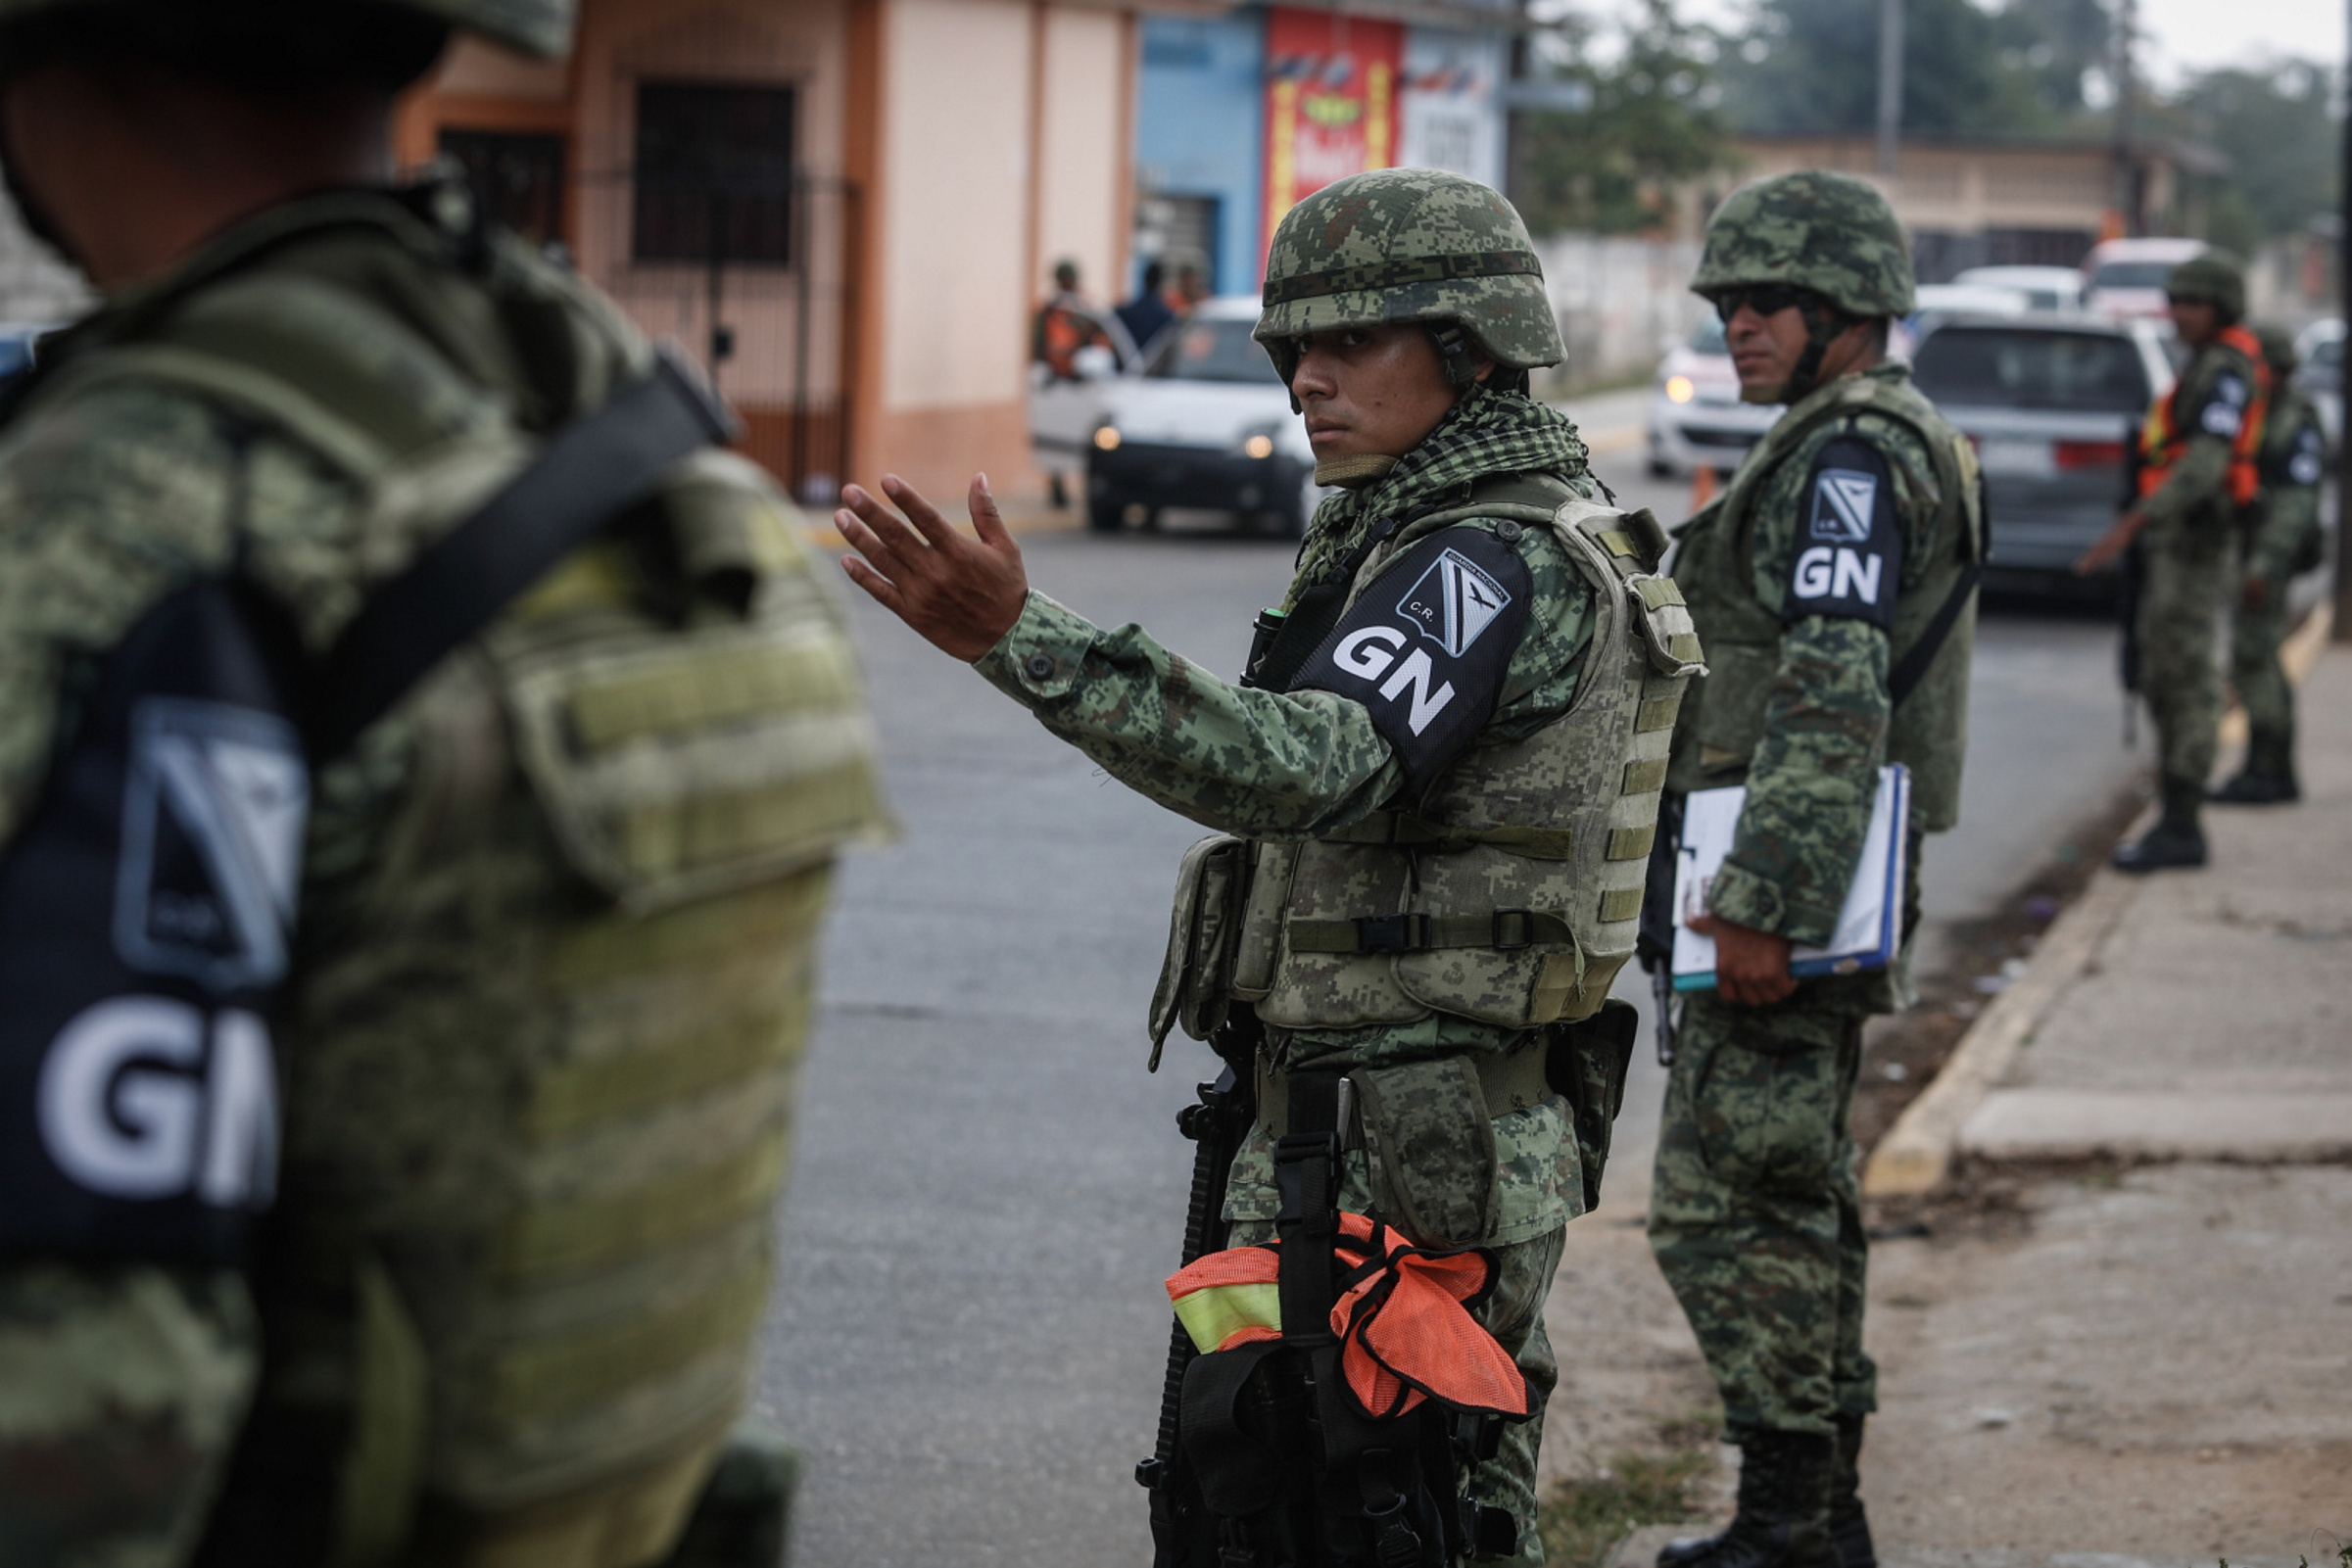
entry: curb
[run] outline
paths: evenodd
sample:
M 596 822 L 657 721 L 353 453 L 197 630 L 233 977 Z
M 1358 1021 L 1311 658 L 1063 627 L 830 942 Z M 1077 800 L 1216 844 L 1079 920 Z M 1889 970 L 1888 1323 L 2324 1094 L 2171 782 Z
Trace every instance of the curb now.
M 1976 1019 L 1929 1088 L 1910 1104 L 1874 1150 L 1863 1171 L 1862 1192 L 1866 1198 L 1922 1197 L 1941 1186 L 1947 1177 L 1964 1123 L 2006 1075 L 2043 1019 L 2086 969 L 2141 885 L 2111 870 L 2100 870 L 2083 895 L 2052 924 L 2025 973 Z M 2323 600 L 2307 617 L 2281 647 L 2281 659 L 2290 680 L 2299 686 L 2329 640 L 2332 607 Z M 2223 725 L 2224 744 L 2244 743 L 2244 710 L 2233 706 Z

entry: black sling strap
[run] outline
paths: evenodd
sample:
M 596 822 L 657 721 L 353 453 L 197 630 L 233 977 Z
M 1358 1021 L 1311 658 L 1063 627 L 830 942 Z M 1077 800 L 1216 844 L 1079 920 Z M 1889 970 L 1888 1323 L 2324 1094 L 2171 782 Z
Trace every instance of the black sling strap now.
M 1891 674 L 1889 686 L 1891 708 L 1899 706 L 1922 680 L 1955 625 L 1962 610 L 1982 577 L 1982 561 L 1971 561 L 1964 569 L 1925 629 Z
M 730 441 L 736 432 L 735 419 L 692 371 L 664 349 L 651 374 L 618 391 L 603 405 L 557 431 L 541 454 L 486 504 L 424 550 L 407 570 L 375 591 L 327 654 L 313 675 L 307 737 L 314 769 L 339 755 L 439 661 L 489 624 L 504 608 L 616 515 L 650 496 L 665 471 L 702 446 Z

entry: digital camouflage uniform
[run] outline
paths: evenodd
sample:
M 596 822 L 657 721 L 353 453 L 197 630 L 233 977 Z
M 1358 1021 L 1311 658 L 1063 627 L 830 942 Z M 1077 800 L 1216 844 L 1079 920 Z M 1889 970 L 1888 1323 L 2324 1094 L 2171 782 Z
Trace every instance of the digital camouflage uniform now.
M 156 1568 L 188 1562 L 217 1494 L 209 1561 L 639 1566 L 666 1551 L 743 1401 L 768 1270 L 767 1212 L 777 1188 L 832 849 L 877 821 L 872 743 L 845 637 L 774 487 L 742 460 L 708 450 L 677 466 L 626 529 L 578 551 L 312 781 L 292 965 L 272 1019 L 284 1128 L 270 1268 L 254 1289 L 237 1271 L 10 1255 L 0 1261 L 0 1564 Z M 546 436 L 648 370 L 651 352 L 602 300 L 514 239 L 478 228 L 460 188 L 330 193 L 262 214 L 217 238 L 169 276 L 123 293 L 44 354 L 40 380 L 0 436 L 0 842 L 19 832 L 74 732 L 92 668 L 166 595 L 209 576 L 235 575 L 285 614 L 306 656 L 327 648 L 368 594 L 512 478 Z M 546 54 L 564 46 L 571 7 L 556 0 L 429 0 L 418 8 Z
M 1393 530 L 1352 581 L 1368 606 L 1412 586 L 1420 556 L 1445 546 L 1523 583 L 1525 613 L 1515 645 L 1490 639 L 1491 674 L 1480 687 L 1458 661 L 1423 687 L 1428 702 L 1479 717 L 1445 757 L 1419 756 L 1396 715 L 1414 691 L 1339 680 L 1272 689 L 1230 684 L 1165 649 L 1135 626 L 1106 631 L 1033 592 L 1015 628 L 977 666 L 981 674 L 1124 783 L 1186 817 L 1255 843 L 1260 858 L 1251 901 L 1271 895 L 1273 922 L 1287 909 L 1267 863 L 1336 839 L 1385 837 L 1396 815 L 1560 723 L 1596 673 L 1586 668 L 1599 612 L 1596 593 L 1552 529 L 1460 505 L 1477 484 L 1514 475 L 1550 486 L 1544 518 L 1560 500 L 1595 496 L 1582 446 L 1566 420 L 1516 391 L 1472 386 L 1431 434 L 1384 473 L 1321 505 L 1304 546 L 1284 614 L 1376 530 Z M 1496 229 L 1534 264 L 1516 216 L 1485 186 L 1429 171 L 1394 171 L 1339 182 L 1296 209 L 1276 237 L 1260 335 L 1283 366 L 1288 337 L 1343 319 L 1451 321 L 1490 289 L 1525 319 L 1488 312 L 1480 345 L 1510 367 L 1548 362 L 1560 353 L 1541 290 L 1427 271 L 1428 282 L 1398 286 L 1378 276 L 1383 257 L 1494 252 Z M 1541 1314 L 1567 1220 L 1584 1207 L 1576 1139 L 1564 1102 L 1545 1089 L 1492 1121 L 1494 1157 L 1466 1153 L 1476 1138 L 1416 1169 L 1427 1209 L 1467 1229 L 1437 1244 L 1492 1247 L 1501 1277 L 1479 1317 L 1526 1373 L 1539 1411 L 1558 1375 Z M 1537 1031 L 1406 1002 L 1395 1017 L 1354 1026 L 1316 1026 L 1317 1005 L 1292 1013 L 1267 1003 L 1269 1068 L 1333 1069 L 1458 1062 L 1540 1049 Z M 1503 1455 L 1482 1467 L 1472 1492 L 1519 1520 L 1518 1563 L 1541 1562 L 1533 1489 L 1541 1418 L 1510 1427 Z M 1230 1168 L 1226 1211 L 1232 1247 L 1272 1238 L 1278 1204 L 1265 1124 L 1252 1131 Z M 1364 1213 L 1377 1206 L 1364 1154 L 1347 1155 L 1340 1208 Z M 1353 282 L 1349 293 L 1281 301 L 1281 279 L 1303 275 Z M 1614 751 L 1590 769 L 1613 799 L 1623 759 Z M 1563 949 L 1548 937 L 1529 952 L 1536 969 Z M 1591 974 L 1590 1012 L 1608 987 L 1598 971 Z M 1449 860 L 1434 843 L 1424 861 L 1433 874 Z M 1347 648 L 1345 619 L 1322 646 Z
M 1860 856 L 1882 764 L 1904 762 L 1914 775 L 1905 933 L 1917 923 L 1919 835 L 1954 824 L 1974 610 L 1970 593 L 1983 526 L 1973 455 L 1895 362 L 1885 362 L 1811 390 L 1793 389 L 1790 408 L 1736 471 L 1723 496 L 1680 530 L 1673 570 L 1709 659 L 1676 725 L 1670 790 L 1746 785 L 1735 842 L 1707 896 L 1714 916 L 1804 945 L 1829 939 Z M 1802 979 L 1782 1003 L 1744 1007 L 1703 990 L 1684 1000 L 1657 1148 L 1648 1233 L 1661 1268 L 1690 1320 L 1724 1402 L 1727 1435 L 1745 1447 L 1741 1516 L 1809 1511 L 1818 1499 L 1778 1468 L 1837 1436 L 1857 1447 L 1861 1418 L 1875 1407 L 1875 1367 L 1861 1348 L 1866 1254 L 1849 1119 L 1865 1016 L 1908 1004 L 1907 950 L 1891 973 Z M 1710 228 L 1698 292 L 1778 283 L 1818 290 L 1848 318 L 1902 313 L 1913 293 L 1906 250 L 1881 198 L 1849 177 L 1804 173 L 1757 183 L 1727 202 Z M 1957 607 L 1944 641 L 1898 710 L 1891 675 L 1947 604 Z M 1856 1518 L 1848 1452 L 1841 1495 Z M 1675 1548 L 1696 1557 L 1721 1539 Z
M 2244 774 L 2214 797 L 2231 801 L 2253 794 L 2269 799 L 2294 798 L 2294 691 L 2279 658 L 2288 627 L 2287 588 L 2298 572 L 2318 564 L 2322 539 L 2320 501 L 2327 442 L 2316 410 L 2305 397 L 2286 383 L 2295 361 L 2285 335 L 2266 329 L 2262 336 L 2274 381 L 2258 460 L 2261 492 L 2243 522 L 2240 582 L 2265 585 L 2264 602 L 2251 609 L 2240 598 L 2232 609 L 2231 684 L 2248 716 L 2249 739 Z

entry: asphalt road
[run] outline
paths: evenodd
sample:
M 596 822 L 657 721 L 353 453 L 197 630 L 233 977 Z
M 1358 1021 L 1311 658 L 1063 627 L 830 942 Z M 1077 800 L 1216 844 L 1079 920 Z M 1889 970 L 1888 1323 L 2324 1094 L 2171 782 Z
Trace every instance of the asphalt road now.
M 796 1568 L 991 1564 L 1091 1568 L 1147 1561 L 1142 1497 L 1129 1475 L 1151 1445 L 1169 1316 L 1159 1282 L 1175 1263 L 1189 1155 L 1172 1120 L 1211 1058 L 1179 1034 L 1159 1076 L 1146 1075 L 1143 1018 L 1166 937 L 1168 894 L 1177 854 L 1204 830 L 1130 794 L 980 681 L 860 599 L 855 612 L 904 838 L 847 864 L 827 949 L 819 1022 L 802 1085 L 793 1179 L 782 1218 L 782 1284 L 766 1329 L 758 1406 L 794 1436 L 810 1460 L 792 1548 Z M 1963 827 L 1927 850 L 1930 917 L 1946 920 L 1987 911 L 2136 761 L 2119 746 L 2110 631 L 2095 621 L 1993 615 L 1981 630 Z M 1253 610 L 1279 597 L 1291 549 L 1205 531 L 1157 536 L 1034 535 L 1027 548 L 1036 584 L 1105 625 L 1133 619 L 1213 670 L 1237 669 Z M 1599 464 L 1625 497 L 1678 520 L 1685 487 L 1637 479 L 1639 451 L 1620 447 Z M 1630 1160 L 1651 1142 L 1657 1088 L 1654 1068 L 1638 1078 L 1619 1136 Z

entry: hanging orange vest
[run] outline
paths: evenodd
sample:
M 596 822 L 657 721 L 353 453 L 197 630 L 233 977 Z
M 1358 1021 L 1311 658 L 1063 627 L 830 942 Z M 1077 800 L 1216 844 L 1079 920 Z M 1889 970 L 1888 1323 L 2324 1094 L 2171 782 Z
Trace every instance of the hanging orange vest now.
M 1345 1378 L 1362 1407 L 1374 1418 L 1403 1415 L 1430 1397 L 1457 1408 L 1519 1418 L 1531 1413 L 1528 1388 L 1514 1361 L 1467 1310 L 1491 1291 L 1495 1266 L 1492 1255 L 1478 1249 L 1445 1253 L 1417 1249 L 1397 1232 L 1361 1214 L 1343 1212 L 1335 1249 L 1344 1270 L 1329 1328 L 1341 1341 Z M 1279 1303 L 1279 1242 L 1217 1252 L 1199 1259 L 1166 1281 L 1177 1316 L 1202 1354 L 1282 1337 Z
M 2251 503 L 2259 490 L 2260 478 L 2257 461 L 2267 415 L 2271 385 L 2269 369 L 2258 339 L 2242 325 L 2233 324 L 2222 331 L 2218 341 L 2239 352 L 2251 365 L 2252 387 L 2233 441 L 2226 484 L 2229 496 L 2240 507 Z M 2140 435 L 2141 465 L 2137 492 L 2144 500 L 2166 482 L 2188 442 L 2182 430 L 2178 404 L 2187 383 L 2185 377 L 2171 393 L 2151 405 Z

